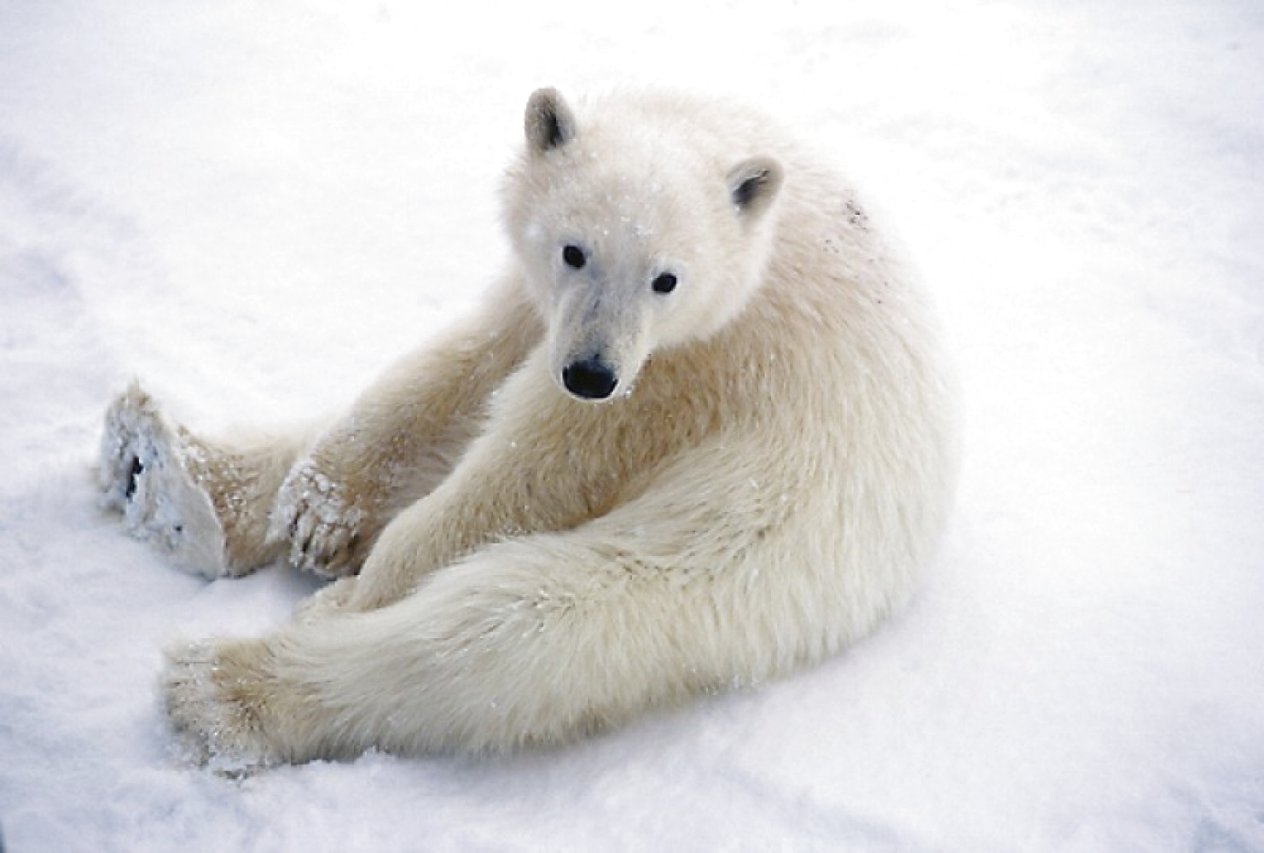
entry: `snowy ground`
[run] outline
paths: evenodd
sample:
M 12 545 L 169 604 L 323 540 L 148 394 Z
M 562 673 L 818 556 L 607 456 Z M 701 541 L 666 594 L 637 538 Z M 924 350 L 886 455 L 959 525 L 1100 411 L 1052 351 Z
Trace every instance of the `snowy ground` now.
M 542 8 L 466 0 L 428 16 L 403 3 L 0 3 L 0 820 L 8 851 L 611 849 L 1264 850 L 1264 9 L 1257 3 L 723 2 L 548 3 Z M 966 394 L 968 450 L 957 518 L 928 586 L 912 608 L 872 639 L 822 668 L 753 693 L 717 698 L 563 751 L 485 762 L 368 756 L 351 763 L 282 768 L 237 783 L 177 764 L 153 692 L 160 645 L 177 636 L 259 631 L 281 619 L 312 583 L 279 571 L 209 584 L 177 572 L 99 513 L 86 475 L 107 398 L 137 374 L 182 417 L 204 428 L 299 417 L 340 405 L 384 363 L 459 313 L 500 265 L 506 249 L 495 219 L 498 174 L 518 141 L 524 97 L 541 83 L 570 89 L 655 81 L 760 101 L 819 143 L 887 209 L 936 293 L 952 335 Z

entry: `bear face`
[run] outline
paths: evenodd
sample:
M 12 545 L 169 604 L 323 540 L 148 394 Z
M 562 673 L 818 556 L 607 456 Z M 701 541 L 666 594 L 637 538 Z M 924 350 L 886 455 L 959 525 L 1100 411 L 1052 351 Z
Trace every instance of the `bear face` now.
M 580 121 L 557 92 L 545 89 L 532 95 L 526 111 L 527 151 L 508 176 L 505 196 L 507 226 L 529 291 L 548 327 L 549 368 L 564 391 L 581 400 L 604 400 L 629 391 L 649 355 L 711 336 L 740 312 L 760 285 L 767 262 L 783 173 L 777 161 L 763 154 L 731 162 L 720 137 L 695 132 L 687 110 L 644 109 L 642 123 L 629 128 L 625 117 L 605 124 L 599 102 Z

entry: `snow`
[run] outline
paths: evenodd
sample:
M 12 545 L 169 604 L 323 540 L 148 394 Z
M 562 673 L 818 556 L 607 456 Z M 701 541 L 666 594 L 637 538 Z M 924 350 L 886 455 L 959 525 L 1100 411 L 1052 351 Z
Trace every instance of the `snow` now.
M 409 4 L 83 2 L 0 4 L 0 448 L 0 821 L 7 850 L 681 849 L 1264 850 L 1264 191 L 1264 11 L 1254 2 L 985 3 L 681 2 L 501 4 L 468 0 L 431 15 Z M 751 692 L 716 697 L 564 750 L 492 760 L 366 756 L 356 761 L 280 768 L 237 782 L 180 764 L 154 697 L 161 646 L 178 637 L 259 632 L 283 619 L 316 582 L 281 570 L 212 584 L 175 570 L 98 509 L 89 471 L 107 401 L 136 374 L 180 417 L 204 429 L 301 419 L 340 406 L 391 359 L 461 313 L 504 261 L 496 209 L 499 172 L 519 142 L 522 104 L 538 84 L 571 90 L 659 82 L 764 103 L 860 181 L 895 225 L 939 300 L 966 393 L 967 451 L 957 513 L 943 551 L 915 605 L 868 641 L 816 670 Z

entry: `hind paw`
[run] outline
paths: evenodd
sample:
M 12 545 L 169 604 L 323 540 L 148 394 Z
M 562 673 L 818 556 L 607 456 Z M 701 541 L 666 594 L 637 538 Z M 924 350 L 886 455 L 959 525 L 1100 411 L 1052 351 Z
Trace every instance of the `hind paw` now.
M 152 542 L 170 554 L 178 564 L 213 578 L 227 573 L 224 532 L 209 496 L 190 472 L 190 464 L 198 450 L 184 431 L 166 421 L 154 400 L 135 383 L 112 403 L 106 414 L 97 471 L 102 506 L 121 512 L 126 529 L 137 538 Z
M 179 739 L 183 756 L 191 762 L 207 766 L 223 775 L 242 775 L 270 763 L 277 757 L 264 732 L 261 717 L 269 695 L 269 683 L 258 665 L 260 643 L 256 641 L 204 641 L 177 645 L 165 651 L 166 660 L 159 685 L 162 702 L 169 720 Z

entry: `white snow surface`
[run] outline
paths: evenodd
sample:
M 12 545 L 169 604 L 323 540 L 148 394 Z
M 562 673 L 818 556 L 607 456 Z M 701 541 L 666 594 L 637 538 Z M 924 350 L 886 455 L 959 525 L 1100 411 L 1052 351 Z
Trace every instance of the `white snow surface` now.
M 1257 2 L 832 2 L 456 3 L 429 13 L 401 2 L 8 2 L 0 2 L 0 822 L 6 851 L 379 850 L 1264 850 L 1264 7 Z M 317 583 L 281 569 L 213 583 L 177 571 L 100 510 L 89 473 L 107 400 L 138 375 L 175 416 L 205 430 L 293 421 L 342 406 L 386 363 L 462 313 L 506 262 L 496 203 L 501 171 L 520 143 L 524 99 L 540 84 L 572 91 L 640 83 L 741 97 L 776 113 L 864 186 L 902 237 L 942 309 L 964 388 L 967 449 L 955 522 L 916 602 L 870 639 L 818 669 L 744 693 L 710 698 L 566 749 L 496 759 L 367 757 L 276 769 L 235 781 L 181 763 L 155 697 L 161 646 L 177 638 L 264 632 Z

